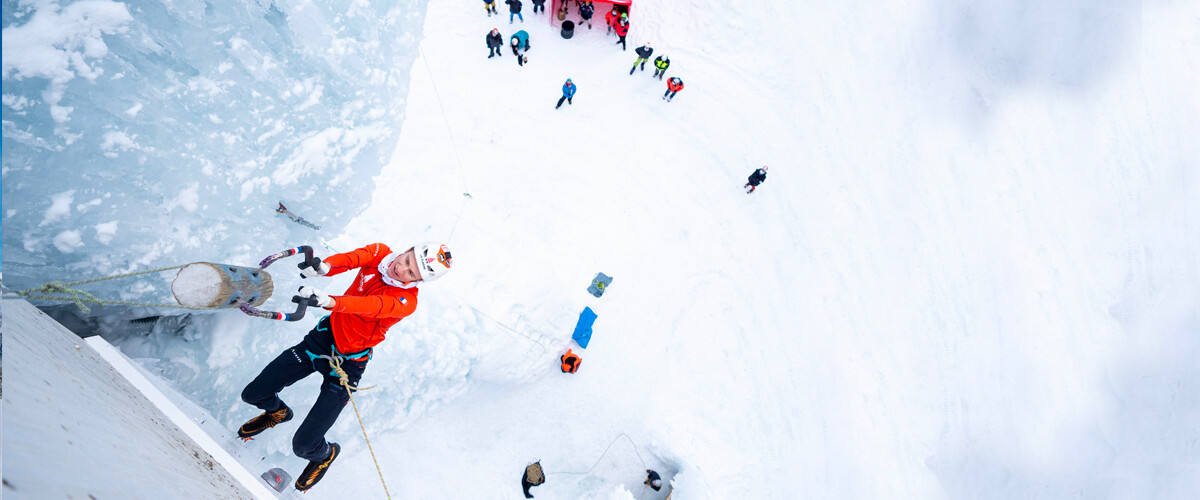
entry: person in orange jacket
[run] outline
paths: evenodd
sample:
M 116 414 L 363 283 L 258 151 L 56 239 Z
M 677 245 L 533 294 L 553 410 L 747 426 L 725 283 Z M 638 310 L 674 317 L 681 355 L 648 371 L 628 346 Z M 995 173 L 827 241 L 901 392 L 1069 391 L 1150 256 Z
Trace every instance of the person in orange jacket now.
M 264 412 L 239 427 L 238 435 L 246 440 L 292 418 L 293 413 L 278 395 L 282 389 L 319 371 L 323 379 L 317 399 L 292 439 L 293 453 L 309 462 L 294 484 L 297 490 L 306 491 L 317 483 L 340 453 L 340 445 L 326 441 L 325 434 L 333 425 L 350 397 L 349 389 L 341 385 L 339 376 L 332 366 L 335 357 L 346 374 L 350 387 L 356 387 L 372 354 L 373 348 L 384 340 L 389 328 L 414 312 L 417 306 L 418 284 L 440 278 L 450 270 L 452 264 L 451 253 L 447 245 L 424 242 L 402 252 L 394 252 L 384 243 L 374 243 L 350 252 L 331 255 L 323 261 L 316 259 L 314 265 L 301 264 L 301 278 L 331 276 L 358 269 L 357 275 L 345 293 L 337 296 L 328 295 L 311 286 L 301 286 L 300 296 L 315 298 L 316 305 L 330 312 L 297 344 L 283 351 L 263 369 L 261 373 L 244 388 L 241 399 Z
M 620 17 L 621 14 L 616 6 L 614 5 L 611 11 L 605 15 L 606 24 L 608 25 L 608 30 L 606 33 L 606 35 L 613 32 L 617 21 Z
M 676 94 L 684 88 L 684 85 L 681 79 L 677 77 L 670 77 L 667 82 L 667 90 L 661 98 L 669 102 L 670 102 Z

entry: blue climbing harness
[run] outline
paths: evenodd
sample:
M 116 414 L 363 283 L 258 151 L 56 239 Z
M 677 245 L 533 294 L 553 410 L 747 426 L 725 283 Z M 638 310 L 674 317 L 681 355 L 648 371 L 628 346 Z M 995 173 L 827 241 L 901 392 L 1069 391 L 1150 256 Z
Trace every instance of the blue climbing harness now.
M 335 377 L 339 377 L 336 371 L 332 368 L 334 364 L 333 356 L 344 360 L 352 360 L 357 361 L 366 358 L 368 362 L 373 354 L 373 348 L 369 348 L 365 350 L 355 353 L 344 354 L 339 352 L 335 345 L 330 345 L 332 355 L 320 355 L 306 349 L 305 351 L 310 360 L 315 370 L 318 370 L 315 364 L 317 359 L 327 359 L 331 368 L 329 375 Z M 329 317 L 327 316 L 318 323 L 317 331 L 325 331 L 329 329 L 320 326 Z

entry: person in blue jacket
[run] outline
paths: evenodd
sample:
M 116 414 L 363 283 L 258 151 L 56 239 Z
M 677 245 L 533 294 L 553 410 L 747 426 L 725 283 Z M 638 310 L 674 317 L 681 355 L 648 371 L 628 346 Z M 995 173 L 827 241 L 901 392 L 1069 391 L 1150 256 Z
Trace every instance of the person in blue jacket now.
M 569 105 L 572 104 L 572 99 L 576 92 L 577 88 L 569 77 L 562 87 L 563 96 L 558 101 L 556 108 L 557 110 L 565 100 Z
M 530 48 L 529 37 L 528 33 L 524 30 L 520 30 L 512 35 L 510 38 L 510 46 L 520 66 L 522 66 L 528 59 L 524 57 L 518 52 L 522 49 L 526 51 Z

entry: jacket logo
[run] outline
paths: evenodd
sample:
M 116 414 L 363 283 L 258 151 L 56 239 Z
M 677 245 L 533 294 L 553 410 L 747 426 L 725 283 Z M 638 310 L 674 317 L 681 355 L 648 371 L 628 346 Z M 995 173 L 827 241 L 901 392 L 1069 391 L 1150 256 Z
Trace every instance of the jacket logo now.
M 364 290 L 364 286 L 368 283 L 373 276 L 369 273 L 365 273 L 362 278 L 359 285 L 359 291 L 361 292 Z

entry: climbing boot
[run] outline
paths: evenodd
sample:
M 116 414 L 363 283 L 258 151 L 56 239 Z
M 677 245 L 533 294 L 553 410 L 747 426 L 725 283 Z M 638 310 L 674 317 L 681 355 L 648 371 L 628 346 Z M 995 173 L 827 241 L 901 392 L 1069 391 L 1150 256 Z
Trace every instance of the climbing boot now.
M 266 430 L 291 419 L 294 415 L 288 406 L 284 405 L 279 410 L 272 412 L 265 412 L 249 420 L 238 429 L 238 436 L 247 441 Z
M 314 486 L 324 476 L 332 462 L 340 455 L 340 446 L 336 443 L 331 443 L 331 451 L 329 457 L 322 461 L 313 461 L 308 464 L 296 481 L 295 488 L 300 491 L 306 491 Z

